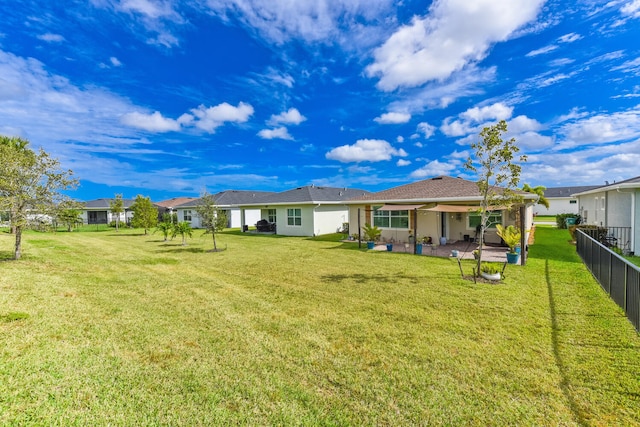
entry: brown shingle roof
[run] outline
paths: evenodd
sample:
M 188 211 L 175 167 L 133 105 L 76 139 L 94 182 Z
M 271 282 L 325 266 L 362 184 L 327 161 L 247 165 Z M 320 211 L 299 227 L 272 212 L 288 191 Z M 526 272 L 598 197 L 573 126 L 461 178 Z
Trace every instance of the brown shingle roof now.
M 479 200 L 481 196 L 476 182 L 466 180 L 461 178 L 457 178 L 446 176 L 438 176 L 432 178 L 396 187 L 375 193 L 372 193 L 358 198 L 352 199 L 351 202 L 362 201 L 376 201 L 397 202 L 415 200 L 416 202 L 433 201 L 451 201 L 458 198 L 462 201 L 475 199 Z
M 166 208 L 173 208 L 182 204 L 190 201 L 196 199 L 193 197 L 177 197 L 175 198 L 174 198 L 155 203 L 155 205 L 160 206 Z

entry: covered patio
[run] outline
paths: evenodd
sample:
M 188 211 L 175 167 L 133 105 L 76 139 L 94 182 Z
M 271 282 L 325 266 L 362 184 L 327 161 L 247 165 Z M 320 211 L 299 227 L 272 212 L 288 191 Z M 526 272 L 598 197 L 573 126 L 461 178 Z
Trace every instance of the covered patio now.
M 473 251 L 478 247 L 477 243 L 462 241 L 452 242 L 444 245 L 432 244 L 428 245 L 426 244 L 422 245 L 422 253 L 417 255 L 427 256 L 448 257 L 456 257 L 462 259 L 474 259 Z M 482 253 L 482 260 L 490 262 L 505 262 L 508 248 L 500 246 L 492 246 L 484 245 Z M 375 246 L 373 250 L 406 253 L 414 253 L 414 245 L 407 243 L 380 243 Z M 388 245 L 391 245 L 392 250 L 388 251 Z

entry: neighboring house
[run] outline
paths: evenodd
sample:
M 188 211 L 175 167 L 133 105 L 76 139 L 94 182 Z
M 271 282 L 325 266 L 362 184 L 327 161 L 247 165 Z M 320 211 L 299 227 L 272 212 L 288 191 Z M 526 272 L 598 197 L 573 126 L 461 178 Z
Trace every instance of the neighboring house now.
M 382 238 L 387 241 L 402 242 L 411 242 L 410 236 L 417 236 L 421 239 L 431 237 L 432 243 L 439 243 L 443 237 L 446 241 L 475 240 L 476 230 L 480 222 L 479 206 L 482 199 L 476 182 L 447 176 L 440 176 L 369 194 L 348 202 L 350 208 L 349 213 L 350 233 L 356 233 L 366 222 L 382 229 Z M 496 224 L 508 225 L 516 224 L 521 209 L 507 210 L 503 208 L 498 208 L 490 213 L 490 224 L 485 233 L 485 242 L 500 244 L 501 240 L 496 233 Z M 537 199 L 537 195 L 523 192 L 525 242 L 533 220 L 533 205 Z
M 577 198 L 572 196 L 573 194 L 590 190 L 599 187 L 597 186 L 570 186 L 568 187 L 550 187 L 545 189 L 544 194 L 549 203 L 549 208 L 539 204 L 534 205 L 534 214 L 539 215 L 549 215 L 554 216 L 560 214 L 579 214 L 578 203 Z
M 247 203 L 240 206 L 243 212 L 252 209 L 259 209 L 261 213 L 260 218 L 276 225 L 276 233 L 280 235 L 293 236 L 313 236 L 334 233 L 342 230 L 344 224 L 348 222 L 349 207 L 344 203 L 350 199 L 367 194 L 368 191 L 357 189 L 329 187 L 310 185 L 268 195 L 256 200 L 252 203 Z M 243 225 L 256 225 L 253 220 L 249 221 L 245 218 Z
M 636 248 L 640 241 L 640 176 L 637 177 L 574 194 L 578 201 L 580 215 L 584 224 L 592 224 L 610 228 L 612 227 L 619 228 L 615 233 L 618 240 L 616 246 L 625 251 L 636 252 Z
M 242 211 L 239 206 L 243 204 L 252 203 L 258 199 L 274 193 L 269 192 L 255 191 L 227 190 L 215 194 L 214 198 L 217 206 L 226 213 L 228 220 L 228 228 L 241 228 L 242 224 L 257 222 L 261 217 L 260 209 L 249 209 Z M 174 208 L 178 215 L 178 221 L 188 221 L 193 228 L 200 228 L 201 224 L 195 209 L 199 204 L 200 198 L 188 201 Z M 243 222 L 242 214 L 245 217 Z
M 155 203 L 158 208 L 159 216 L 160 221 L 162 219 L 163 215 L 167 214 L 171 215 L 176 212 L 176 207 L 189 202 L 197 199 L 193 197 L 178 197 L 174 198 Z
M 110 198 L 103 198 L 85 202 L 81 216 L 84 224 L 108 224 L 116 219 L 115 215 L 111 213 L 111 209 L 110 204 L 116 199 Z M 131 199 L 123 199 L 123 207 L 124 211 L 118 216 L 121 223 L 129 223 L 133 216 L 133 212 L 128 210 L 135 201 Z

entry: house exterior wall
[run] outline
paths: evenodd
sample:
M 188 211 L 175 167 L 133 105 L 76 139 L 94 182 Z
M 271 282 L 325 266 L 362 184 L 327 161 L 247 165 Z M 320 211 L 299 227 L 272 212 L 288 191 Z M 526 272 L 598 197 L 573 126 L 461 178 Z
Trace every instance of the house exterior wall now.
M 439 244 L 440 239 L 443 235 L 441 228 L 442 215 L 446 216 L 444 235 L 448 242 L 464 240 L 466 235 L 471 239 L 476 238 L 476 228 L 469 225 L 469 213 L 438 212 L 422 210 L 417 210 L 417 237 L 420 241 L 427 237 L 431 237 L 433 243 Z M 360 223 L 361 227 L 366 223 L 373 223 L 372 205 L 351 205 L 349 211 L 350 235 L 358 233 L 357 227 L 358 221 L 358 207 L 360 210 Z M 392 240 L 400 243 L 409 242 L 409 234 L 413 235 L 415 228 L 413 211 L 409 212 L 410 220 L 408 229 L 392 229 L 382 228 L 381 240 L 386 241 Z M 501 239 L 497 235 L 495 227 L 486 230 L 484 238 L 487 243 L 500 243 Z M 533 223 L 533 207 L 529 205 L 525 211 L 525 229 L 530 230 Z M 515 224 L 516 215 L 503 210 L 502 222 L 504 226 Z
M 245 225 L 254 225 L 262 218 L 260 209 L 245 209 Z M 243 224 L 241 218 L 241 209 L 233 209 L 232 212 L 232 218 L 230 227 L 235 228 L 241 228 Z
M 632 201 L 632 235 L 630 245 L 630 249 L 635 255 L 640 255 L 640 189 L 636 189 L 633 194 Z
M 343 205 L 321 205 L 313 209 L 314 213 L 313 228 L 314 226 L 314 235 L 321 235 L 335 233 L 341 230 L 343 223 L 348 222 L 348 213 L 349 211 L 347 207 Z
M 632 193 L 628 191 L 623 192 L 613 191 L 607 191 L 606 222 L 605 226 L 620 227 L 630 227 L 632 219 L 631 205 L 632 199 Z
M 293 236 L 306 236 L 310 237 L 316 235 L 335 233 L 341 229 L 343 223 L 348 221 L 348 208 L 343 205 L 290 205 L 288 206 L 271 207 L 258 210 L 261 216 L 257 216 L 252 220 L 246 219 L 246 224 L 255 224 L 258 220 L 263 219 L 268 220 L 268 213 L 269 209 L 276 209 L 276 232 L 278 235 Z M 288 225 L 288 209 L 300 209 L 301 217 L 301 225 Z
M 80 217 L 84 224 L 96 224 L 94 223 L 103 224 L 108 224 L 116 220 L 116 215 L 112 213 L 106 209 L 86 209 L 81 212 Z M 119 219 L 121 223 L 129 223 L 133 216 L 133 211 L 126 210 L 119 214 Z M 94 212 L 91 215 L 90 212 Z
M 554 198 L 548 198 L 549 204 L 550 205 L 548 209 L 545 206 L 537 204 L 534 208 L 534 212 L 538 215 L 554 215 L 571 213 L 574 214 L 579 214 L 579 206 L 577 198 L 565 197 L 556 197 Z
M 582 217 L 584 224 L 600 224 L 604 225 L 605 221 L 605 211 L 602 207 L 603 205 L 602 200 L 604 197 L 606 205 L 606 192 L 599 192 L 579 196 L 579 213 Z

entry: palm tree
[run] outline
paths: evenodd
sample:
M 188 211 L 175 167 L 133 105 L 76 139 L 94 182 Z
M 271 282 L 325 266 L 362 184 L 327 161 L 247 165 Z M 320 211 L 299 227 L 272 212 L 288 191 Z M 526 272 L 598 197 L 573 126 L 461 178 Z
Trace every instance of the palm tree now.
M 164 238 L 164 241 L 167 241 L 169 235 L 172 231 L 174 227 L 173 226 L 172 222 L 164 221 L 157 224 L 155 231 L 159 231 L 163 234 Z
M 539 196 L 538 203 L 544 206 L 548 209 L 550 206 L 548 199 L 544 196 L 544 192 L 547 188 L 543 186 L 537 186 L 532 188 L 529 184 L 524 184 L 522 190 L 529 193 L 535 194 Z
M 172 237 L 174 237 L 179 234 L 182 236 L 182 245 L 186 247 L 186 236 L 192 237 L 192 229 L 190 223 L 186 221 L 183 221 L 178 223 L 173 226 L 173 230 Z

